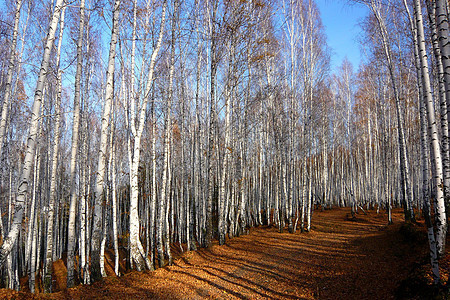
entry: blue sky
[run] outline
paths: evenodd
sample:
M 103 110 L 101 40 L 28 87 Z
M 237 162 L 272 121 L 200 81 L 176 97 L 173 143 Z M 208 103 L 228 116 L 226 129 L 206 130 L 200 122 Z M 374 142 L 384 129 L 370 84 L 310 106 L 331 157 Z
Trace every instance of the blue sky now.
M 361 60 L 360 48 L 358 42 L 358 37 L 361 31 L 361 30 L 358 24 L 368 13 L 368 9 L 362 4 L 349 4 L 350 1 L 344 0 L 315 0 L 320 10 L 323 24 L 325 27 L 327 37 L 328 45 L 332 48 L 333 52 L 331 62 L 331 70 L 334 71 L 337 67 L 341 65 L 343 59 L 347 56 L 347 57 L 353 65 L 354 71 L 357 71 Z

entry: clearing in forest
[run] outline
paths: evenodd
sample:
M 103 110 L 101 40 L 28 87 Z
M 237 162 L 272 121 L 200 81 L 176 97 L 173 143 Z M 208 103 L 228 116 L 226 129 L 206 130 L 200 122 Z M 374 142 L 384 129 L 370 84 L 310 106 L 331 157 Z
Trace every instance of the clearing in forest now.
M 4 290 L 0 291 L 0 297 L 19 298 L 77 299 L 266 299 L 384 299 L 410 298 L 414 292 L 408 284 L 413 284 L 410 277 L 420 264 L 426 265 L 427 253 L 427 242 L 422 224 L 414 225 L 414 230 L 405 230 L 400 210 L 394 212 L 394 225 L 387 226 L 386 214 L 369 211 L 367 215 L 359 214 L 355 220 L 348 219 L 350 209 L 334 209 L 321 212 L 314 212 L 312 232 L 300 234 L 279 233 L 276 228 L 259 227 L 250 230 L 250 234 L 228 240 L 225 246 L 212 245 L 211 249 L 204 249 L 179 255 L 173 265 L 150 272 L 132 272 L 120 277 L 109 277 L 90 286 L 80 286 L 48 295 L 41 294 L 35 295 Z

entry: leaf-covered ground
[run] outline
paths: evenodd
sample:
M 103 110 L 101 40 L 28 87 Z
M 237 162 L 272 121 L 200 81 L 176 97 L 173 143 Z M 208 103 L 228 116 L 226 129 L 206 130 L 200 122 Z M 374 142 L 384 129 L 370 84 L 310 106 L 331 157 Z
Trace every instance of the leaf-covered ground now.
M 74 299 L 257 299 L 409 299 L 414 298 L 421 299 L 426 295 L 431 295 L 427 286 L 430 282 L 427 255 L 427 242 L 423 223 L 405 226 L 402 221 L 401 211 L 394 212 L 394 225 L 387 226 L 386 214 L 369 211 L 367 215 L 358 214 L 356 220 L 349 219 L 350 211 L 346 209 L 334 209 L 321 212 L 314 212 L 312 232 L 291 234 L 278 232 L 276 228 L 259 227 L 250 230 L 250 234 L 228 240 L 225 246 L 214 245 L 210 248 L 179 254 L 172 266 L 159 269 L 153 272 L 132 272 L 118 278 L 112 276 L 90 286 L 78 286 L 48 295 L 40 294 L 36 295 L 0 290 L 0 297 L 15 298 Z M 448 265 L 444 265 L 442 269 L 444 279 L 448 279 Z

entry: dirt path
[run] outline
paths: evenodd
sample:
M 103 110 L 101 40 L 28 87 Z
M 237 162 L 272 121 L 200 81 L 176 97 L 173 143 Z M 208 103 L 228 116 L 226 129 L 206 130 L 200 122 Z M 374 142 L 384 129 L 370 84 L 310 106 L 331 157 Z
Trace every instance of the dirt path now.
M 214 245 L 211 249 L 185 253 L 170 266 L 153 272 L 138 273 L 134 272 L 118 278 L 110 277 L 91 286 L 81 286 L 46 296 L 52 299 L 148 299 L 202 299 L 206 298 L 223 299 L 393 299 L 400 282 L 407 277 L 415 261 L 424 255 L 424 251 L 418 251 L 404 241 L 399 233 L 401 213 L 394 213 L 394 225 L 386 226 L 386 215 L 370 212 L 367 216 L 359 215 L 356 221 L 347 220 L 349 209 L 335 209 L 335 210 L 313 213 L 313 232 L 302 234 L 279 233 L 275 228 L 253 228 L 249 235 L 231 239 L 223 246 Z

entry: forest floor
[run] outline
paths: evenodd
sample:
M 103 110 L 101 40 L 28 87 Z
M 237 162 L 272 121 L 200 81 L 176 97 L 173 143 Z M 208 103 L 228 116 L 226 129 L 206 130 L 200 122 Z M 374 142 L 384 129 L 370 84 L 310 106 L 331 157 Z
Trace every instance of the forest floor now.
M 250 234 L 230 239 L 222 246 L 215 244 L 209 249 L 187 252 L 178 252 L 173 265 L 158 269 L 152 272 L 130 272 L 120 277 L 110 276 L 89 286 L 79 286 L 47 295 L 0 290 L 0 298 L 21 299 L 231 299 L 436 299 L 437 292 L 431 285 L 429 261 L 427 251 L 428 247 L 423 222 L 413 225 L 404 224 L 401 211 L 397 209 L 393 215 L 394 224 L 388 226 L 386 214 L 369 211 L 367 215 L 358 214 L 356 219 L 349 219 L 350 209 L 335 209 L 314 212 L 311 233 L 279 233 L 275 227 L 260 227 L 250 229 Z M 449 256 L 448 252 L 441 265 L 442 279 L 448 280 Z

